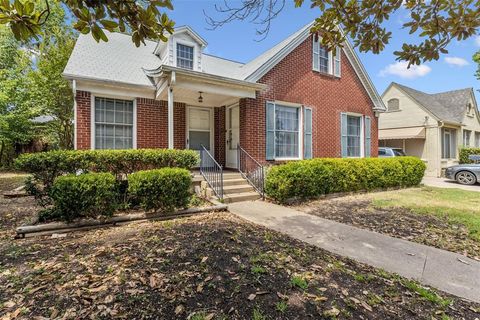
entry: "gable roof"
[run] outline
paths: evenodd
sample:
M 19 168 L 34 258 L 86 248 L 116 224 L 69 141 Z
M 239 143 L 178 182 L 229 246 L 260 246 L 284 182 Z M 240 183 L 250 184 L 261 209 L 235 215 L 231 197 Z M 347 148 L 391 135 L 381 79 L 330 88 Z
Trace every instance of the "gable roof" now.
M 442 121 L 461 124 L 462 123 L 467 110 L 466 106 L 471 101 L 473 101 L 474 107 L 477 110 L 475 98 L 473 94 L 473 88 L 468 88 L 444 92 L 433 94 L 429 94 L 394 82 L 391 85 L 395 86 L 405 93 L 426 109 L 439 120 Z
M 154 70 L 158 70 L 163 63 L 156 54 L 163 43 L 146 40 L 144 46 L 136 47 L 132 44 L 130 35 L 119 33 L 108 33 L 109 41 L 97 43 L 90 35 L 80 34 L 70 58 L 64 71 L 64 77 L 71 79 L 86 79 L 120 83 L 146 87 L 153 87 L 153 82 L 149 75 Z M 310 36 L 310 29 L 314 22 L 308 24 L 256 58 L 245 64 L 202 53 L 202 65 L 204 73 L 232 79 L 255 83 L 306 39 Z M 354 50 L 347 40 L 343 50 L 374 105 L 374 111 L 385 111 L 386 107 Z M 175 34 L 186 32 L 203 45 L 207 42 L 188 26 L 183 26 L 176 29 Z

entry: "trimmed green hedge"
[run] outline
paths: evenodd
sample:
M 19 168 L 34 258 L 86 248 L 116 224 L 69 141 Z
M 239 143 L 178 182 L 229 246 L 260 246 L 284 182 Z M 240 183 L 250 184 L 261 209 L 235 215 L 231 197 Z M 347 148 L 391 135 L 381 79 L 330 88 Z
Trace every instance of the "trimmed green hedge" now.
M 161 168 L 163 169 L 140 171 L 129 175 L 128 180 L 128 192 L 133 198 L 137 199 L 144 210 L 154 210 L 171 211 L 176 208 L 183 208 L 187 206 L 190 198 L 190 188 L 192 180 L 189 170 L 177 168 Z
M 62 176 L 55 179 L 48 193 L 53 202 L 53 208 L 49 208 L 40 214 L 45 219 L 51 219 L 71 221 L 77 218 L 88 217 L 94 218 L 98 216 L 111 216 L 117 207 L 118 201 L 118 189 L 115 176 L 110 173 L 86 173 L 88 174 Z
M 468 157 L 471 155 L 480 155 L 480 148 L 461 148 L 459 154 L 459 160 L 461 164 L 468 163 L 473 163 Z
M 50 187 L 56 177 L 66 174 L 73 174 L 79 171 L 86 172 L 109 172 L 115 175 L 127 175 L 134 172 L 142 170 L 155 169 L 165 167 L 177 167 L 189 169 L 199 163 L 199 157 L 197 152 L 191 150 L 149 149 L 134 149 L 130 150 L 94 150 L 76 151 L 72 150 L 64 151 L 53 151 L 36 153 L 24 154 L 17 159 L 15 163 L 16 168 L 32 174 L 35 180 L 41 182 L 44 186 Z
M 279 203 L 284 203 L 291 199 L 299 199 L 314 198 L 324 194 L 388 188 L 397 187 L 406 187 L 418 185 L 422 180 L 426 166 L 420 159 L 412 157 L 398 157 L 385 159 L 377 158 L 351 159 L 337 159 L 323 158 L 292 162 L 282 165 L 272 167 L 267 173 L 265 189 L 267 195 Z

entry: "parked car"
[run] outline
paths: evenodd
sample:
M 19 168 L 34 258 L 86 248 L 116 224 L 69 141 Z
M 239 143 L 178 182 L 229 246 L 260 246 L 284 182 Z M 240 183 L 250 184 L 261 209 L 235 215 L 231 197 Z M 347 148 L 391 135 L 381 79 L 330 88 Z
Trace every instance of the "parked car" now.
M 461 164 L 453 166 L 446 168 L 445 175 L 447 179 L 455 180 L 459 183 L 465 185 L 473 185 L 480 181 L 480 156 L 473 155 L 468 158 L 476 163 L 469 164 Z
M 399 148 L 383 147 L 379 147 L 378 156 L 378 157 L 382 158 L 393 157 L 406 156 L 405 152 L 401 149 Z

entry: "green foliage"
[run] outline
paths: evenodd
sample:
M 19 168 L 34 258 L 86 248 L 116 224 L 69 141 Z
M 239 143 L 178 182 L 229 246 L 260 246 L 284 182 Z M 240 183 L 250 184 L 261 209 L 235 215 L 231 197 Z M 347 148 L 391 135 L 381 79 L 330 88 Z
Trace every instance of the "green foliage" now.
M 308 284 L 307 280 L 303 277 L 296 275 L 298 276 L 293 276 L 291 279 L 291 285 L 294 287 L 301 288 L 299 289 L 305 290 L 308 288 Z
M 473 163 L 473 161 L 469 160 L 469 156 L 472 155 L 479 155 L 480 157 L 480 148 L 461 148 L 459 154 L 459 160 L 460 164 L 464 164 Z
M 452 300 L 443 298 L 435 292 L 427 288 L 421 286 L 417 283 L 414 281 L 404 279 L 402 282 L 403 285 L 410 290 L 416 293 L 423 298 L 439 306 L 439 307 L 446 308 L 450 305 L 452 304 Z
M 331 193 L 350 192 L 397 187 L 406 187 L 418 185 L 422 180 L 426 166 L 420 159 L 412 157 L 399 157 L 386 159 L 375 158 L 353 159 L 337 159 L 323 158 L 293 162 L 282 165 L 272 167 L 267 173 L 265 190 L 268 196 L 281 203 L 293 198 L 305 199 Z
M 52 7 L 54 3 L 58 5 L 62 4 L 69 9 L 76 19 L 74 28 L 84 34 L 91 33 L 96 41 L 108 41 L 107 36 L 103 30 L 124 32 L 128 29 L 132 34 L 132 40 L 137 47 L 147 39 L 159 39 L 163 41 L 167 41 L 166 33 L 173 33 L 174 22 L 168 18 L 167 13 L 160 13 L 159 8 L 173 10 L 171 0 L 124 1 L 108 0 L 92 0 L 88 1 L 66 0 L 56 2 L 48 1 L 44 2 L 33 0 L 0 1 L 0 24 L 8 24 L 12 32 L 17 40 L 28 40 L 32 38 L 38 38 L 44 24 L 48 24 L 51 19 Z
M 395 0 L 369 1 L 323 0 L 294 0 L 295 6 L 300 8 L 304 3 L 320 12 L 320 16 L 316 18 L 311 31 L 320 34 L 324 45 L 331 49 L 344 45 L 345 38 L 352 39 L 359 52 L 371 52 L 378 55 L 391 40 L 394 29 L 388 26 L 387 21 L 395 14 L 402 16 L 402 27 L 413 36 L 395 52 L 397 60 L 406 61 L 410 64 L 419 64 L 426 61 L 438 60 L 441 54 L 448 54 L 447 48 L 452 41 L 462 41 L 476 35 L 480 24 L 480 2 L 470 0 L 445 0 L 427 1 L 409 0 L 405 1 Z M 285 1 L 249 0 L 243 0 L 231 6 L 226 0 L 223 6 L 215 7 L 222 17 L 218 19 L 210 17 L 207 21 L 214 27 L 219 27 L 234 20 L 248 20 L 262 26 L 256 33 L 266 35 L 270 28 L 272 20 L 279 16 L 279 12 L 284 9 Z M 421 39 L 415 42 L 411 39 Z
M 128 191 L 131 196 L 138 199 L 143 210 L 154 210 L 171 211 L 176 208 L 183 208 L 187 206 L 190 196 L 191 176 L 189 170 L 178 168 L 163 168 L 161 169 L 141 171 L 129 175 L 128 182 L 129 182 Z
M 51 217 L 68 221 L 84 217 L 111 216 L 116 208 L 118 196 L 116 180 L 112 174 L 108 173 L 88 173 L 79 175 L 67 175 L 56 178 L 51 189 L 49 191 L 49 195 L 53 201 L 54 206 L 52 209 L 48 209 L 51 213 Z

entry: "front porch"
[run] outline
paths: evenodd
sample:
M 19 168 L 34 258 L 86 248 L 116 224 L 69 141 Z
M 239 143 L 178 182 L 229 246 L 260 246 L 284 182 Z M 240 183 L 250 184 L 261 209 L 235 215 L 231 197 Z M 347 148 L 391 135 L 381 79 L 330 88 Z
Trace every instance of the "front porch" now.
M 266 85 L 187 70 L 167 66 L 163 66 L 155 70 L 146 71 L 148 75 L 154 79 L 156 88 L 155 101 L 166 101 L 167 107 L 167 126 L 168 148 L 182 148 L 196 150 L 200 152 L 203 145 L 219 164 L 224 168 L 238 169 L 237 146 L 240 142 L 240 100 L 246 98 L 256 98 L 257 92 L 264 89 Z

